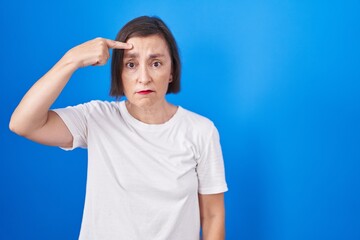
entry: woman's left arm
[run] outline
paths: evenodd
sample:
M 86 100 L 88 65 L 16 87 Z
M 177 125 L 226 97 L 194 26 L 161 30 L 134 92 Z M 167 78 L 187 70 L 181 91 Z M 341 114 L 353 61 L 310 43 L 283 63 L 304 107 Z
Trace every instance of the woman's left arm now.
M 198 194 L 199 198 L 200 214 L 202 230 L 202 240 L 225 240 L 225 214 L 224 197 L 224 193 L 220 193 L 218 194 Z

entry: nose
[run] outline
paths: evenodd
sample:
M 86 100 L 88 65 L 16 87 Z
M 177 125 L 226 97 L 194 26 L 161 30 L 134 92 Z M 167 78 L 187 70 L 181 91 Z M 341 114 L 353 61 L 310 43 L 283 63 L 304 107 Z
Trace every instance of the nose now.
M 151 80 L 151 78 L 147 68 L 145 64 L 142 66 L 140 66 L 139 73 L 138 82 L 145 85 L 148 84 Z

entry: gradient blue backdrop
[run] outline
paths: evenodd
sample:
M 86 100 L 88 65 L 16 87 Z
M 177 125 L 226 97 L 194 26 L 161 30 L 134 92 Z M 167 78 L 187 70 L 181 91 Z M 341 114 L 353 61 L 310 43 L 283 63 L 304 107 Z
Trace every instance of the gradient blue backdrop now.
M 41 76 L 71 47 L 98 36 L 113 38 L 124 23 L 139 15 L 157 15 L 164 19 L 172 30 L 179 44 L 183 65 L 182 93 L 168 97 L 170 101 L 211 118 L 220 131 L 229 189 L 226 195 L 226 209 L 227 239 L 272 240 L 337 239 L 360 240 L 360 1 L 275 1 L 181 1 L 76 1 L 72 0 L 52 1 L 0 1 L 1 46 L 0 133 L 0 239 L 22 239 L 53 240 L 76 239 L 80 229 L 86 181 L 86 150 L 65 152 L 55 147 L 42 146 L 15 135 L 8 130 L 8 122 L 12 112 L 26 91 Z M 53 107 L 63 107 L 97 99 L 112 100 L 108 95 L 109 83 L 109 64 L 103 67 L 94 67 L 78 70 Z

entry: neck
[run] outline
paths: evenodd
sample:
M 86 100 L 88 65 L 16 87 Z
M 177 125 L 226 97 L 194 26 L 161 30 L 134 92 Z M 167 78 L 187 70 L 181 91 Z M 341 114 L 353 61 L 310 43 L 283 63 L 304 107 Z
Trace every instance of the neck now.
M 165 101 L 157 104 L 155 105 L 143 107 L 132 104 L 128 101 L 126 101 L 126 106 L 129 113 L 135 118 L 140 121 L 144 123 L 151 124 L 162 124 L 170 120 L 175 113 L 176 113 L 177 107 Z

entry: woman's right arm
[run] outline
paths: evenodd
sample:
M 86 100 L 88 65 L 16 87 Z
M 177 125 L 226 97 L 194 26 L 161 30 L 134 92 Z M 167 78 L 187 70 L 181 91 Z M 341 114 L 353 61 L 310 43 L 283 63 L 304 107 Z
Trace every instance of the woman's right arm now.
M 70 50 L 42 77 L 33 85 L 25 95 L 13 113 L 10 120 L 9 127 L 12 131 L 33 141 L 48 145 L 64 147 L 72 147 L 73 137 L 63 121 L 55 112 L 49 110 L 52 105 L 68 82 L 73 73 L 80 67 L 105 65 L 110 55 L 109 48 L 124 49 L 131 49 L 132 45 L 103 38 L 96 38 L 75 47 Z

